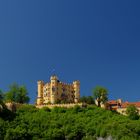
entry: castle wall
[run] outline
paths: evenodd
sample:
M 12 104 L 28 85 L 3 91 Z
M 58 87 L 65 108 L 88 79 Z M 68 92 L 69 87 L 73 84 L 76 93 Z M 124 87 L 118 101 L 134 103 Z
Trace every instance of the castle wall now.
M 51 108 L 58 107 L 68 108 L 72 108 L 78 105 L 78 106 L 83 107 L 83 104 L 81 103 L 76 103 L 78 104 L 72 103 L 68 104 L 50 104 L 46 106 L 46 105 L 35 106 L 40 109 L 44 107 L 47 107 L 51 109 Z
M 80 82 L 78 81 L 73 82 L 73 84 L 68 84 L 60 82 L 56 76 L 52 76 L 49 83 L 43 84 L 43 83 L 39 81 L 38 84 L 38 92 L 37 105 L 50 104 L 54 104 L 62 102 L 73 103 L 78 103 L 80 98 Z

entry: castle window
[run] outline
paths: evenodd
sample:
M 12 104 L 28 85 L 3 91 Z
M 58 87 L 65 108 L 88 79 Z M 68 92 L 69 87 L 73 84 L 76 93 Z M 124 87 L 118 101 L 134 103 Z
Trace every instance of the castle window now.
M 52 91 L 55 92 L 56 88 L 55 90 L 55 87 L 52 87 Z
M 67 90 L 64 88 L 62 88 L 63 92 L 65 92 Z
M 48 97 L 50 97 L 50 93 L 48 93 Z
M 48 94 L 44 93 L 44 97 L 48 96 L 46 95 Z
M 67 96 L 65 93 L 62 93 L 61 95 L 61 99 L 62 97 L 63 99 L 68 97 Z

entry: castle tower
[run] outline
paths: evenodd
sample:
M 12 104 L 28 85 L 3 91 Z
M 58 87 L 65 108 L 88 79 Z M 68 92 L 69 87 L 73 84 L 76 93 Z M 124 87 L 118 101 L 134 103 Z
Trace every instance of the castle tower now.
M 57 93 L 58 81 L 58 77 L 54 75 L 53 77 L 52 75 L 50 79 L 51 83 L 51 88 L 50 97 L 50 101 L 52 104 L 56 104 L 55 103 L 57 99 Z
M 43 81 L 39 81 L 37 82 L 38 86 L 38 92 L 37 101 L 37 105 L 43 105 L 43 90 L 44 82 Z
M 75 81 L 73 82 L 74 92 L 74 97 L 75 95 L 74 102 L 77 103 L 78 103 L 80 99 L 80 82 L 79 81 Z

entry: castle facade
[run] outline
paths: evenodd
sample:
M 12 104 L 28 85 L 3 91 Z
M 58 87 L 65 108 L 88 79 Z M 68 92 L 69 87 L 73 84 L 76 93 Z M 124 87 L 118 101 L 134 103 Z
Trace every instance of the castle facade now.
M 39 106 L 40 105 L 52 104 L 67 103 L 78 103 L 80 99 L 80 83 L 79 81 L 75 81 L 71 84 L 64 83 L 59 81 L 58 77 L 54 75 L 50 77 L 50 82 L 48 83 L 44 83 L 43 81 L 39 81 L 37 82 L 38 88 L 37 102 L 35 103 Z

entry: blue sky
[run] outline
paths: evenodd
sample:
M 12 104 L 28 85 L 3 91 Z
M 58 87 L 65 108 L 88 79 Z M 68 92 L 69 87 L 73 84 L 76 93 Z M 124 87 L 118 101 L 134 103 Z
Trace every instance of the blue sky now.
M 126 0 L 122 1 L 114 0 L 107 0 L 109 1 L 100 0 L 92 1 L 94 0 L 85 1 L 81 0 L 61 1 L 31 0 L 17 1 L 19 0 L 12 1 L 8 1 L 0 1 L 0 88 L 4 91 L 8 91 L 8 86 L 14 82 L 16 82 L 21 85 L 26 85 L 31 99 L 31 103 L 34 103 L 37 89 L 37 80 L 41 80 L 48 81 L 53 69 L 55 69 L 56 73 L 61 81 L 71 82 L 78 79 L 81 83 L 81 95 L 92 95 L 92 90 L 96 85 L 100 85 L 109 89 L 109 99 L 115 99 L 122 98 L 123 100 L 136 101 L 140 101 L 140 20 L 140 14 L 139 1 Z

